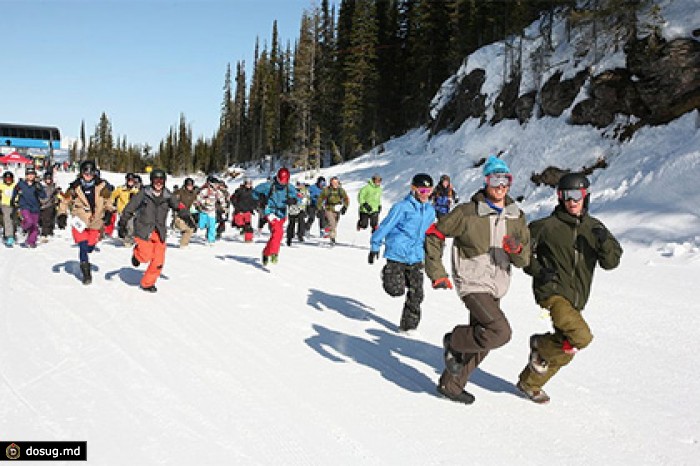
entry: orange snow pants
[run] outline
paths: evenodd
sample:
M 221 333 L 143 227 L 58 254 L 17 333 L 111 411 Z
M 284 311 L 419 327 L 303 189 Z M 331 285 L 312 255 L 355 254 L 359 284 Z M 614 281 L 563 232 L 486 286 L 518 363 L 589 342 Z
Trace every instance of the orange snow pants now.
M 135 238 L 136 246 L 134 250 L 134 255 L 139 262 L 149 264 L 141 280 L 141 286 L 145 288 L 153 286 L 160 275 L 164 263 L 166 247 L 166 243 L 160 239 L 158 233 L 155 229 L 150 235 L 148 241 L 137 237 Z

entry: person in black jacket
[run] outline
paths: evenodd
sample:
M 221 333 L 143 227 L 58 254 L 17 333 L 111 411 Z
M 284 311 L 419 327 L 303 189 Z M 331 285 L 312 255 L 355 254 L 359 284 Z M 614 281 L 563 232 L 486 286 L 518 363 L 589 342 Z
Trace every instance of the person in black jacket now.
M 252 215 L 258 206 L 258 202 L 253 196 L 252 180 L 246 178 L 239 188 L 232 194 L 230 200 L 234 209 L 234 213 L 232 221 L 232 226 L 240 229 L 244 236 L 244 241 L 248 243 L 253 241 L 254 231 L 252 225 Z
M 165 187 L 166 175 L 165 171 L 161 169 L 153 169 L 150 174 L 151 184 L 142 189 L 135 195 L 131 199 L 123 211 L 119 223 L 118 235 L 122 238 L 126 236 L 127 224 L 130 218 L 135 215 L 134 234 L 136 243 L 131 260 L 133 266 L 137 267 L 142 263 L 148 262 L 148 266 L 141 280 L 140 286 L 143 290 L 151 293 L 156 292 L 155 282 L 160 275 L 164 264 L 166 247 L 165 243 L 167 230 L 166 221 L 170 209 L 178 210 L 178 215 L 190 214 L 185 206 Z

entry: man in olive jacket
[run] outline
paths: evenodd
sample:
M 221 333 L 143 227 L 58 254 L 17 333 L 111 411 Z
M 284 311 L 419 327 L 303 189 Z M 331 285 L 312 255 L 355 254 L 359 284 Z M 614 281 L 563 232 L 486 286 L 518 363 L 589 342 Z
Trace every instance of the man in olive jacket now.
M 599 220 L 588 215 L 589 193 L 589 180 L 581 173 L 569 173 L 561 178 L 557 190 L 559 204 L 550 216 L 531 223 L 532 255 L 529 266 L 524 270 L 533 277 L 533 291 L 537 303 L 550 312 L 554 332 L 541 335 L 532 335 L 530 339 L 531 350 L 529 363 L 519 376 L 518 388 L 531 400 L 540 404 L 549 402 L 549 396 L 541 388 L 562 367 L 570 363 L 576 352 L 588 346 L 593 338 L 590 329 L 581 314 L 589 296 L 594 270 L 597 264 L 607 271 L 618 266 L 622 253 L 621 245 Z
M 530 238 L 524 214 L 507 194 L 513 179 L 509 169 L 504 161 L 492 155 L 484 165 L 485 187 L 474 194 L 470 202 L 461 204 L 444 216 L 428 230 L 425 244 L 426 256 L 426 273 L 431 280 L 433 288 L 453 288 L 442 263 L 442 254 L 446 237 L 453 237 L 452 258 L 452 272 L 458 294 L 469 311 L 470 319 L 468 325 L 458 325 L 444 337 L 443 342 L 446 368 L 441 375 L 437 389 L 440 394 L 454 401 L 469 404 L 474 401 L 473 395 L 464 390 L 470 375 L 491 350 L 505 345 L 511 339 L 511 329 L 507 319 L 500 307 L 500 300 L 506 293 L 510 285 L 511 265 L 522 268 L 528 264 L 530 253 L 529 246 Z

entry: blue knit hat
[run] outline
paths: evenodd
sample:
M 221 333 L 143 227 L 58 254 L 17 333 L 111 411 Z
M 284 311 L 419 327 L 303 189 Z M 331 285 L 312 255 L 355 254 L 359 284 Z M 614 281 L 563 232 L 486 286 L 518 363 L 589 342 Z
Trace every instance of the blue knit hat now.
M 494 173 L 510 173 L 510 169 L 504 161 L 493 155 L 490 155 L 483 167 L 483 175 L 487 176 Z

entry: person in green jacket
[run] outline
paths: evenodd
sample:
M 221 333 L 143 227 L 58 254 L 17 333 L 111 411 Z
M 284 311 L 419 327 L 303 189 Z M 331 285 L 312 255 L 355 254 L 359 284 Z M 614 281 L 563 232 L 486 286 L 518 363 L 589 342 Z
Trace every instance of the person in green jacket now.
M 382 190 L 381 183 L 382 179 L 380 175 L 374 174 L 368 182 L 358 193 L 359 217 L 357 224 L 357 231 L 365 229 L 370 226 L 373 232 L 378 228 L 379 220 L 379 215 L 381 211 L 381 202 Z
M 549 333 L 532 335 L 530 339 L 531 352 L 529 362 L 520 374 L 517 386 L 530 400 L 540 404 L 548 403 L 550 398 L 542 388 L 562 367 L 570 363 L 576 353 L 590 344 L 593 338 L 590 328 L 581 315 L 589 296 L 594 270 L 597 265 L 608 271 L 618 266 L 623 250 L 611 232 L 597 219 L 588 214 L 590 196 L 588 179 L 581 173 L 570 173 L 563 176 L 558 183 L 557 192 L 559 202 L 552 215 L 530 223 L 532 258 L 524 271 L 533 277 L 533 289 L 536 302 L 550 313 L 554 331 Z

